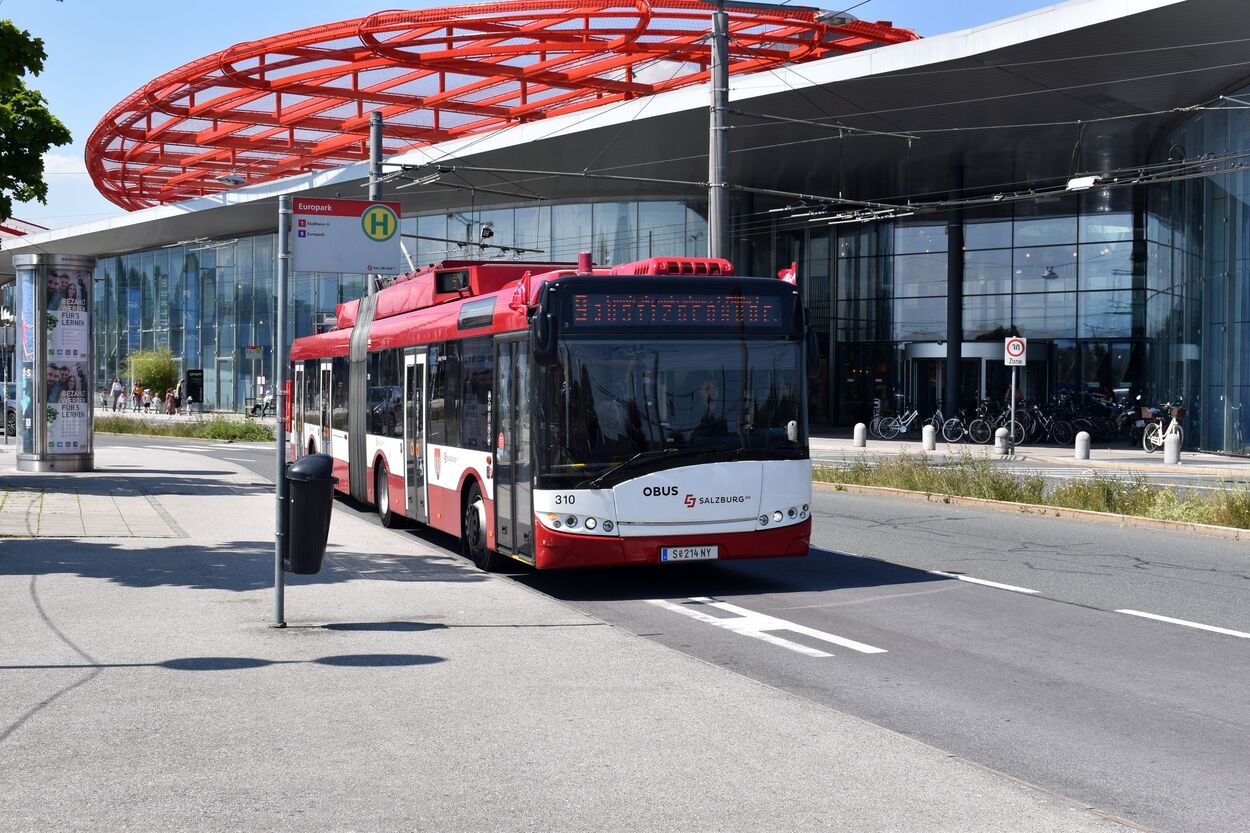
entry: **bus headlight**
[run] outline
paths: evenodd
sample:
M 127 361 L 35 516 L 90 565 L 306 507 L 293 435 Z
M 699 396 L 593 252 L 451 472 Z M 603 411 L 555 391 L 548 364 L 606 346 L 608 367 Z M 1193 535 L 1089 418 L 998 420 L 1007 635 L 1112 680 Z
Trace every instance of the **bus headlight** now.
M 594 530 L 597 526 L 597 522 L 595 518 L 591 517 L 586 519 L 585 523 L 585 527 L 590 530 Z
M 777 510 L 773 512 L 772 518 L 773 522 L 780 522 L 785 518 L 781 510 Z
M 603 528 L 605 532 L 611 532 L 614 528 L 614 523 L 609 520 L 605 520 L 603 524 Z
M 762 514 L 758 519 L 761 526 L 767 525 L 769 521 L 768 515 Z
M 565 518 L 565 523 L 569 528 L 577 526 L 577 517 L 570 515 Z
M 797 511 L 795 507 L 790 507 L 787 511 L 788 516 L 793 519 L 797 516 Z

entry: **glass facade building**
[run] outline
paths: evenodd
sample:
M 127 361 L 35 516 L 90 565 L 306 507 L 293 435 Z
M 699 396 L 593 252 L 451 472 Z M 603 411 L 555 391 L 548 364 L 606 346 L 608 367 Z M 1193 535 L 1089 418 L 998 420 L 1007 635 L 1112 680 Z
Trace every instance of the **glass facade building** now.
M 962 406 L 1004 395 L 1010 378 L 1001 361 L 1003 337 L 1016 334 L 1030 339 L 1029 362 L 1021 380 L 1026 397 L 1044 399 L 1060 391 L 1095 391 L 1157 402 L 1184 398 L 1187 445 L 1200 449 L 1250 455 L 1250 207 L 1250 173 L 1242 171 L 1159 184 L 1102 189 L 957 213 L 920 215 L 894 221 L 832 225 L 818 217 L 790 218 L 775 205 L 736 206 L 735 259 L 740 271 L 769 276 L 797 261 L 800 287 L 819 334 L 823 366 L 811 389 L 812 425 L 847 425 L 869 418 L 875 403 L 905 398 L 924 411 L 952 401 Z M 169 347 L 184 369 L 204 368 L 208 408 L 239 410 L 256 394 L 258 377 L 272 377 L 275 267 L 274 233 L 100 257 L 96 275 L 97 379 L 124 376 L 126 355 L 133 350 Z M 687 198 L 619 200 L 607 196 L 595 202 L 479 205 L 467 211 L 423 214 L 404 218 L 405 247 L 416 265 L 454 258 L 511 256 L 523 259 L 571 261 L 588 249 L 598 264 L 618 263 L 658 255 L 704 256 L 706 249 L 706 202 Z M 1155 161 L 1231 157 L 1250 146 L 1250 111 L 1231 106 L 1194 113 L 1168 131 L 1149 153 Z M 294 273 L 290 309 L 293 336 L 309 334 L 341 303 L 364 292 L 362 275 Z M 949 391 L 948 361 L 959 361 L 958 392 Z

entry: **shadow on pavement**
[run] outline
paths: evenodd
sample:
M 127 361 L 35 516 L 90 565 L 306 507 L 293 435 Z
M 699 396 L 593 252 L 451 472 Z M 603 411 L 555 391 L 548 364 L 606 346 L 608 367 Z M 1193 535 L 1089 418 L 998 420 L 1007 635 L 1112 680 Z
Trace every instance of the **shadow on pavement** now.
M 418 632 L 432 630 L 447 629 L 447 625 L 440 623 L 402 621 L 400 622 L 374 622 L 334 623 L 321 625 L 321 629 L 340 631 L 393 632 Z
M 111 474 L 106 470 L 83 474 L 26 474 L 4 478 L 4 489 L 16 492 L 75 492 L 81 495 L 114 495 L 143 494 L 156 496 L 167 495 L 200 495 L 204 496 L 273 494 L 273 485 L 225 481 L 211 478 L 231 476 L 236 472 L 209 470 L 166 470 L 137 468 L 124 470 Z
M 240 592 L 270 588 L 273 583 L 273 541 L 236 541 L 215 545 L 179 545 L 136 549 L 125 541 L 113 542 L 24 538 L 4 540 L 0 575 L 33 575 L 73 574 L 86 578 L 98 578 L 137 588 L 171 586 L 205 590 L 226 590 Z M 447 557 L 360 552 L 331 545 L 322 571 L 315 575 L 287 575 L 288 586 L 327 584 L 361 580 L 467 582 L 487 581 L 487 577 L 466 562 L 462 565 Z
M 0 665 L 0 671 L 19 670 L 103 669 L 134 668 L 156 668 L 178 671 L 233 671 L 281 665 L 301 665 L 312 664 L 336 667 L 404 667 L 435 664 L 446 661 L 444 657 L 416 654 L 352 654 L 348 655 L 332 655 L 309 660 L 273 660 L 245 657 L 185 657 L 157 662 L 37 664 L 17 665 Z
M 702 596 L 727 596 L 813 592 L 851 588 L 910 584 L 953 580 L 916 569 L 813 547 L 808 557 L 639 566 L 635 567 L 588 569 L 530 573 L 512 577 L 518 582 L 552 596 L 569 601 L 605 601 Z

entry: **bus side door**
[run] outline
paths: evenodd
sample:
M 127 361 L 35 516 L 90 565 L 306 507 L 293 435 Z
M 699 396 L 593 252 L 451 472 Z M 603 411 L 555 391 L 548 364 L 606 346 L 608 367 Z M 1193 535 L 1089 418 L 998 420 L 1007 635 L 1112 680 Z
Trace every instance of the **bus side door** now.
M 426 352 L 410 350 L 404 356 L 404 438 L 406 498 L 406 514 L 419 522 L 428 523 L 427 487 L 424 461 L 425 457 L 426 393 Z
M 529 350 L 527 340 L 514 340 L 496 342 L 494 413 L 493 427 L 496 433 L 494 455 L 496 546 L 500 551 L 516 555 L 528 560 L 533 558 L 533 527 L 530 406 L 529 383 Z
M 304 417 L 305 383 L 304 362 L 295 362 L 293 366 L 293 393 L 287 404 L 292 416 L 291 430 L 290 435 L 287 439 L 289 444 L 293 443 L 295 447 L 294 458 L 302 457 L 305 451 L 304 438 Z M 279 414 L 277 418 L 282 419 L 285 415 Z
M 317 451 L 323 454 L 331 454 L 331 418 L 332 412 L 331 403 L 332 381 L 331 374 L 332 362 L 324 359 L 320 364 L 321 383 L 319 388 L 320 400 L 319 404 L 321 436 Z

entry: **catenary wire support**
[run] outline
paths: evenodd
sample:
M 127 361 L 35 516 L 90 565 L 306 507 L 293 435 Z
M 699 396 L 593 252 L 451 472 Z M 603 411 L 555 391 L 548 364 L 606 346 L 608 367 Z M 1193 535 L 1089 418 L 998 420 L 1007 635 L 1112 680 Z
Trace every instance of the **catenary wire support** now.
M 271 627 L 285 628 L 284 603 L 284 562 L 287 556 L 289 511 L 288 513 L 289 489 L 286 477 L 286 451 L 285 416 L 288 403 L 286 390 L 287 368 L 287 306 L 290 258 L 289 230 L 292 212 L 292 201 L 289 195 L 279 196 L 278 225 L 277 301 L 275 339 L 276 422 L 275 429 L 276 453 L 276 473 L 274 579 L 274 615 Z
M 727 125 L 729 82 L 728 18 L 721 0 L 717 0 L 717 9 L 712 15 L 711 61 L 710 72 L 711 104 L 709 114 L 709 174 L 708 253 L 710 258 L 727 258 L 729 250 L 728 150 Z

